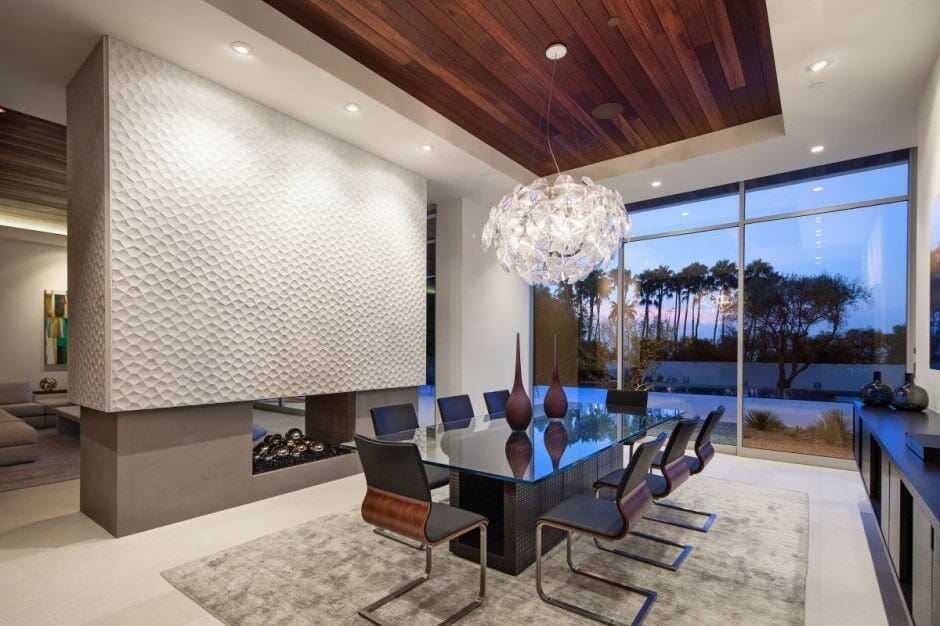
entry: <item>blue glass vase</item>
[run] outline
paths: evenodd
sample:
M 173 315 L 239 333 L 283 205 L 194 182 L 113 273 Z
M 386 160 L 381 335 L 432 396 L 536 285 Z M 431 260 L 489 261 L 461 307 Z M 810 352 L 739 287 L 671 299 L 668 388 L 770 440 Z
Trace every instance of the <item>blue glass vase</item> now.
M 905 373 L 905 383 L 896 389 L 894 391 L 891 404 L 896 410 L 913 411 L 924 411 L 928 406 L 929 401 L 927 391 L 914 383 L 914 375 L 911 373 Z
M 876 407 L 888 407 L 891 403 L 893 391 L 890 386 L 882 382 L 882 376 L 880 370 L 873 372 L 873 380 L 862 388 L 860 393 L 862 402 L 867 406 Z

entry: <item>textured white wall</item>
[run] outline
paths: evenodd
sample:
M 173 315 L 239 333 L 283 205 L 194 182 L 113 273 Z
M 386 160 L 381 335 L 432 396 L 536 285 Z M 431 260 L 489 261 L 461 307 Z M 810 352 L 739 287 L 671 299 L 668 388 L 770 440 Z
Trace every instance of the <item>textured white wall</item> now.
M 0 231 L 0 340 L 0 381 L 28 380 L 36 390 L 39 380 L 46 376 L 57 379 L 59 388 L 68 388 L 68 374 L 63 371 L 45 371 L 43 365 L 43 318 L 42 301 L 44 289 L 63 291 L 67 288 L 66 269 L 66 250 L 63 237 L 60 246 L 13 238 Z
M 931 408 L 940 411 L 940 371 L 930 369 L 929 358 L 930 269 L 929 265 L 931 228 L 940 228 L 940 224 L 933 224 L 938 216 L 931 216 L 930 206 L 940 195 L 940 57 L 935 62 L 929 81 L 920 101 L 917 164 L 916 214 L 917 218 L 915 256 L 915 304 L 916 362 L 917 382 L 929 391 Z
M 420 177 L 120 41 L 108 39 L 108 106 L 110 211 L 110 397 L 105 410 L 115 411 L 227 402 L 277 396 L 413 386 L 423 383 L 425 368 L 425 265 L 426 181 Z
M 109 198 L 107 182 L 107 90 L 106 71 L 108 50 L 103 41 L 98 44 L 72 79 L 67 88 L 68 242 L 68 279 L 70 324 L 69 351 L 69 397 L 72 402 L 105 411 L 109 402 L 110 370 L 109 348 L 110 340 L 110 320 L 109 313 L 110 279 Z
M 438 204 L 436 247 L 436 333 L 437 397 L 468 393 L 478 414 L 485 411 L 482 395 L 485 391 L 512 387 L 514 372 L 515 334 L 520 332 L 523 380 L 531 398 L 531 362 L 530 355 L 531 319 L 531 289 L 517 276 L 508 274 L 501 269 L 492 250 L 485 255 L 481 250 L 480 235 L 491 206 L 463 198 Z

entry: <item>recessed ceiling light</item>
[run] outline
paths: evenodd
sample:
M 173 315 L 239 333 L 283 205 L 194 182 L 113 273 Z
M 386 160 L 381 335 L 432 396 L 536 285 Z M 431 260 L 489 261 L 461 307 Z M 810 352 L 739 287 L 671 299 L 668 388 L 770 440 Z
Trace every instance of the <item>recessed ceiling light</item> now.
M 345 105 L 345 110 L 349 112 L 358 112 L 359 110 L 359 105 L 353 102 L 350 102 Z
M 814 192 L 820 192 L 824 190 L 824 187 L 820 186 L 815 186 L 817 187 L 813 187 L 812 190 Z
M 242 55 L 251 55 L 253 51 L 253 47 L 249 44 L 245 42 L 241 41 L 235 41 L 231 43 L 231 48 L 236 52 Z
M 682 211 L 680 215 L 684 217 L 686 217 L 690 215 L 690 212 L 688 211 Z
M 657 180 L 656 181 L 652 181 L 651 186 L 655 188 L 657 188 L 661 186 L 662 184 L 662 182 Z
M 431 144 L 423 144 L 419 147 L 424 151 L 429 152 L 434 148 Z
M 620 23 L 620 18 L 616 16 L 611 16 L 607 22 L 608 26 L 613 27 L 617 27 Z
M 825 146 L 821 145 L 817 145 L 812 147 L 811 146 L 810 151 L 813 153 L 819 153 L 823 151 Z
M 592 111 L 592 116 L 598 119 L 613 119 L 622 114 L 623 110 L 623 106 L 621 104 L 613 102 L 608 102 L 597 106 Z
M 813 73 L 818 72 L 824 69 L 830 65 L 831 61 L 822 59 L 824 60 L 818 60 L 811 63 L 806 67 L 806 71 Z

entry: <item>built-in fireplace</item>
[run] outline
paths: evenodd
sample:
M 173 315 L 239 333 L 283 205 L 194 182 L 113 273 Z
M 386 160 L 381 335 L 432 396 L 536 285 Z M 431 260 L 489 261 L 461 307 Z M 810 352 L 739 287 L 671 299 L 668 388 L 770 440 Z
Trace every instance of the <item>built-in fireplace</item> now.
M 299 428 L 292 428 L 284 433 L 272 433 L 267 435 L 258 443 L 254 447 L 252 452 L 253 460 L 252 471 L 255 475 L 271 471 L 326 459 L 351 453 L 352 449 L 348 446 L 336 443 L 321 441 L 305 435 Z

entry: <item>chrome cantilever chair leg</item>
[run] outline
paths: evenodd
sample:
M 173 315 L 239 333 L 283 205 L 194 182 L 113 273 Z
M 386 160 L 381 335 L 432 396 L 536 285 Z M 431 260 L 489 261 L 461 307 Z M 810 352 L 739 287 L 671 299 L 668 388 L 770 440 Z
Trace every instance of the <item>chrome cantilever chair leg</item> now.
M 425 570 L 422 575 L 395 589 L 385 596 L 358 611 L 359 615 L 370 622 L 380 626 L 384 623 L 374 612 L 381 607 L 425 582 L 430 578 L 432 565 L 432 546 L 425 544 Z M 484 603 L 486 590 L 486 569 L 487 537 L 485 524 L 478 526 L 480 533 L 480 586 L 477 598 L 444 620 L 440 626 L 451 625 Z
M 594 545 L 601 550 L 672 571 L 677 571 L 681 565 L 694 548 L 691 545 L 685 544 L 666 538 L 638 531 L 630 531 L 629 535 L 636 536 L 665 545 L 676 547 L 683 549 L 672 563 L 665 562 L 618 548 L 609 547 L 602 544 L 598 538 L 594 538 Z M 600 488 L 596 488 L 594 494 L 595 499 L 599 496 Z
M 637 531 L 631 531 L 629 535 L 639 537 L 665 545 L 681 548 L 679 555 L 670 563 L 627 551 L 620 548 L 609 547 L 602 544 L 599 539 L 594 538 L 595 546 L 601 550 L 644 563 L 672 571 L 677 571 L 686 558 L 692 552 L 692 546 L 661 537 Z
M 415 550 L 422 550 L 426 547 L 423 544 L 411 542 L 401 537 L 395 535 L 389 531 L 381 528 L 374 528 L 372 532 L 382 537 L 406 546 Z
M 538 523 L 536 529 L 536 586 L 539 597 L 544 601 L 555 606 L 601 623 L 617 626 L 626 626 L 624 622 L 620 622 L 585 608 L 548 596 L 542 589 L 542 527 L 552 524 Z M 649 612 L 657 597 L 657 593 L 651 590 L 616 581 L 582 570 L 574 565 L 572 555 L 572 543 L 571 532 L 561 527 L 566 533 L 566 550 L 568 567 L 576 574 L 635 593 L 646 597 L 644 603 L 630 624 L 634 626 L 639 626 Z
M 683 507 L 666 501 L 653 502 L 655 506 L 662 507 L 685 512 L 705 517 L 706 519 L 701 527 L 693 524 L 675 520 L 667 520 L 655 517 L 643 517 L 645 519 L 705 533 L 708 532 L 714 522 L 718 518 L 716 514 Z

